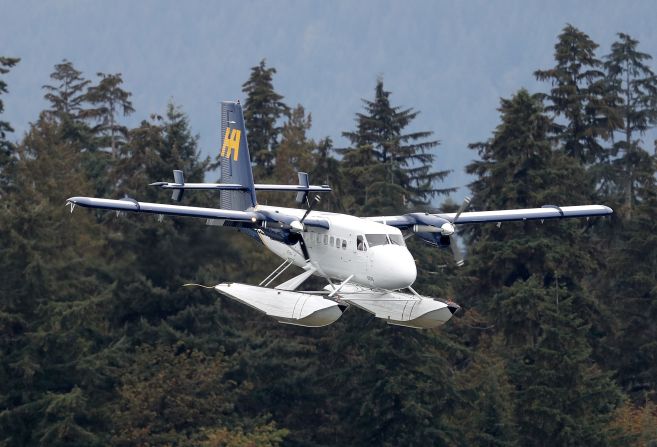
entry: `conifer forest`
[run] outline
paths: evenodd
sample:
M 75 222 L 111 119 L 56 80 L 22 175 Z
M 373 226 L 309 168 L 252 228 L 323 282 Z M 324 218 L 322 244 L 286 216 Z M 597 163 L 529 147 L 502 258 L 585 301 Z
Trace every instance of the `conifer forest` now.
M 81 73 L 73 60 L 56 61 L 51 73 L 43 73 L 44 108 L 22 136 L 13 131 L 1 99 L 13 88 L 6 75 L 21 63 L 19 55 L 0 55 L 0 446 L 657 446 L 657 141 L 657 64 L 634 37 L 619 32 L 610 48 L 601 48 L 583 31 L 566 24 L 551 47 L 536 49 L 554 55 L 550 66 L 534 67 L 540 91 L 521 89 L 499 101 L 499 121 L 486 140 L 469 144 L 472 210 L 528 208 L 546 205 L 603 204 L 615 209 L 611 217 L 461 226 L 459 236 L 466 264 L 457 268 L 451 252 L 408 239 L 419 273 L 414 287 L 423 295 L 453 299 L 462 307 L 446 325 L 430 331 L 391 326 L 362 310 L 348 309 L 336 323 L 319 329 L 282 325 L 209 289 L 181 286 L 187 283 L 211 285 L 229 281 L 258 285 L 281 261 L 245 234 L 208 225 L 204 220 L 109 212 L 65 207 L 66 198 L 77 195 L 169 203 L 169 194 L 147 184 L 172 178 L 172 169 L 182 169 L 189 182 L 218 181 L 218 149 L 204 159 L 184 104 L 173 104 L 129 128 L 126 117 L 139 116 L 122 73 Z M 381 76 L 362 95 L 362 109 L 353 111 L 353 127 L 338 135 L 310 139 L 311 111 L 276 92 L 276 68 L 263 60 L 255 63 L 241 90 L 255 181 L 261 183 L 297 184 L 297 171 L 308 172 L 312 183 L 332 186 L 316 209 L 365 216 L 458 209 L 439 163 L 440 139 L 431 129 L 409 130 L 420 110 L 397 102 Z M 184 205 L 218 207 L 217 192 L 189 192 Z M 259 202 L 295 207 L 294 193 L 258 193 Z

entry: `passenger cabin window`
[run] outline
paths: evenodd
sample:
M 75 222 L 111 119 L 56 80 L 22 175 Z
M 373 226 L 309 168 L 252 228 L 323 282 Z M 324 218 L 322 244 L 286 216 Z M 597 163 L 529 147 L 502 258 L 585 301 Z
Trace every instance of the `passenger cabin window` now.
M 367 251 L 367 247 L 365 243 L 364 238 L 362 235 L 358 235 L 357 238 L 357 250 L 362 251 Z
M 334 238 L 332 235 L 330 238 L 330 244 L 328 245 L 333 246 L 334 244 Z
M 324 245 L 327 245 L 328 243 L 328 235 L 324 235 Z
M 342 242 L 342 249 L 345 250 L 346 250 L 347 246 L 347 242 L 346 239 L 343 239 Z
M 338 248 L 339 248 L 341 243 L 341 239 L 340 238 L 336 238 L 336 240 L 335 247 Z

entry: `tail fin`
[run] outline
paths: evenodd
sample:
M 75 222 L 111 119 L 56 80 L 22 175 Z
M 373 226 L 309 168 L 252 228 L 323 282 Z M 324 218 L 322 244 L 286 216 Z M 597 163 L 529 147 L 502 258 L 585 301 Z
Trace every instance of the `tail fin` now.
M 229 183 L 242 185 L 245 190 L 221 190 L 220 195 L 220 207 L 224 209 L 244 211 L 256 205 L 256 197 L 249 151 L 241 104 L 233 101 L 222 101 L 221 106 L 221 133 L 222 143 L 220 151 L 221 177 L 221 183 Z

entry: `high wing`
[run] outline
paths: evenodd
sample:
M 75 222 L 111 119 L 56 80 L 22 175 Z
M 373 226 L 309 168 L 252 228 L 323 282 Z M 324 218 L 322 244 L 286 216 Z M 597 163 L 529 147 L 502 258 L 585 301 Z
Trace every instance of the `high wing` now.
M 463 254 L 454 240 L 455 230 L 455 225 L 494 222 L 498 223 L 510 221 L 519 221 L 591 217 L 607 216 L 613 213 L 612 209 L 603 205 L 589 205 L 560 207 L 553 205 L 548 205 L 538 208 L 486 211 L 464 212 L 471 199 L 467 198 L 456 213 L 411 213 L 398 216 L 380 216 L 366 218 L 384 224 L 396 227 L 414 234 L 428 244 L 441 247 L 450 247 L 457 265 L 464 265 Z
M 66 202 L 71 205 L 71 209 L 77 205 L 90 208 L 104 209 L 145 213 L 203 218 L 230 222 L 245 227 L 258 227 L 267 222 L 275 222 L 296 229 L 302 229 L 297 217 L 289 215 L 262 211 L 243 211 L 198 207 L 142 202 L 129 198 L 119 200 L 87 197 L 70 197 Z M 329 229 L 329 222 L 325 219 L 309 217 L 303 221 L 303 226 Z
M 560 207 L 553 205 L 544 205 L 543 207 L 535 208 L 508 210 L 484 211 L 453 213 L 438 213 L 434 214 L 424 213 L 413 213 L 397 216 L 384 216 L 368 217 L 368 219 L 402 229 L 411 229 L 416 225 L 436 226 L 440 228 L 446 222 L 453 224 L 470 224 L 492 222 L 539 220 L 569 218 L 595 217 L 613 214 L 612 208 L 602 205 L 589 205 Z

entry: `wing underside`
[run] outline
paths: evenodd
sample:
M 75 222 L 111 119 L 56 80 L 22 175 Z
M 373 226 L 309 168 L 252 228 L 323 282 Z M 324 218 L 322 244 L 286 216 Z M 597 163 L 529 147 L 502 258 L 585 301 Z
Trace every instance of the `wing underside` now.
M 383 216 L 371 217 L 367 219 L 404 229 L 422 222 L 422 216 L 436 217 L 455 224 L 471 224 L 495 222 L 539 220 L 570 218 L 596 217 L 609 215 L 613 213 L 612 209 L 603 205 L 589 205 L 560 207 L 551 205 L 547 205 L 539 208 L 535 208 L 508 210 L 463 212 L 457 218 L 457 213 L 439 213 L 435 214 L 415 213 L 396 216 Z
M 71 197 L 66 201 L 73 206 L 77 205 L 90 208 L 146 213 L 211 219 L 215 221 L 227 221 L 253 227 L 260 226 L 264 222 L 275 222 L 287 225 L 299 219 L 294 216 L 288 216 L 284 214 L 277 214 L 255 211 L 244 211 L 186 206 L 141 202 L 128 198 L 118 200 L 86 197 Z M 320 218 L 309 217 L 303 221 L 303 226 L 327 229 L 329 228 L 329 222 Z

